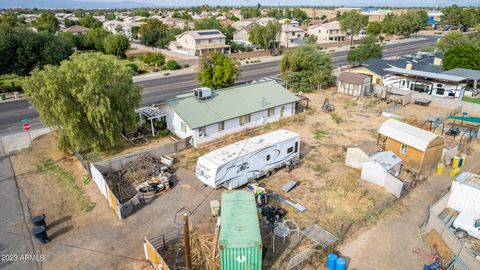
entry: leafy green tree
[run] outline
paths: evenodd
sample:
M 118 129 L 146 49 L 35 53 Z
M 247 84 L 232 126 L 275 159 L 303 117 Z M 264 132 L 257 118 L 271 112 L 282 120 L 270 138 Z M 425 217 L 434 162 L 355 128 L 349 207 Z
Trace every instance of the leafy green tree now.
M 66 28 L 76 25 L 80 25 L 80 21 L 79 20 L 75 20 L 65 19 L 64 22 L 65 27 L 68 27 Z
M 87 36 L 87 40 L 96 50 L 104 52 L 104 40 L 112 34 L 106 30 L 102 28 L 93 28 L 88 31 Z
M 162 53 L 158 52 L 148 52 L 143 58 L 143 62 L 149 65 L 155 66 L 157 67 L 161 66 L 165 64 L 165 57 Z
M 105 38 L 103 42 L 104 49 L 105 53 L 110 54 L 112 54 L 118 57 L 125 57 L 125 53 L 128 49 L 130 45 L 128 37 L 124 35 L 120 34 L 116 34 L 114 35 L 110 35 Z
M 176 61 L 174 60 L 170 60 L 168 61 L 167 61 L 165 66 L 167 70 L 175 70 L 180 68 L 180 67 Z
M 453 29 L 459 29 L 461 28 L 462 18 L 463 9 L 457 5 L 454 5 L 446 7 L 442 10 L 443 15 L 441 16 L 441 20 L 443 24 L 448 25 Z
M 444 57 L 443 62 L 443 68 L 446 70 L 457 68 L 463 68 L 467 69 L 480 70 L 480 46 L 462 44 L 453 47 L 447 50 Z
M 372 21 L 373 22 L 369 22 L 366 31 L 367 35 L 376 37 L 381 34 L 382 30 L 382 26 L 380 22 Z
M 266 26 L 256 25 L 253 26 L 248 33 L 250 42 L 261 47 L 265 49 L 269 49 L 276 45 L 280 35 L 281 29 L 281 25 L 276 22 L 269 21 Z
M 90 42 L 85 34 L 79 33 L 73 34 L 75 33 L 67 32 L 62 32 L 58 35 L 69 40 L 73 45 L 75 47 L 80 50 L 94 49 L 93 45 Z
M 36 69 L 29 78 L 24 81 L 23 86 L 29 101 L 39 113 L 41 121 L 46 125 L 55 128 L 59 141 L 59 148 L 65 151 L 75 149 L 81 151 L 91 150 L 96 151 L 103 151 L 109 149 L 117 144 L 123 131 L 135 126 L 135 109 L 140 103 L 140 97 L 141 88 L 133 83 L 131 72 L 128 68 L 120 65 L 113 56 L 109 56 L 98 53 L 87 53 L 71 55 L 70 61 L 65 61 L 59 66 L 48 65 L 42 70 Z
M 240 13 L 244 19 L 252 18 L 261 16 L 260 15 L 260 10 L 258 8 L 242 7 Z
M 356 48 L 350 49 L 347 56 L 347 61 L 351 63 L 360 64 L 367 60 L 371 58 L 382 58 L 382 50 L 381 46 L 377 43 L 377 39 L 373 37 L 367 36 L 362 41 L 360 45 Z
M 2 23 L 6 23 L 13 27 L 23 24 L 25 24 L 24 18 L 22 17 L 18 17 L 18 13 L 12 11 L 8 11 L 0 15 L 0 24 Z
M 332 72 L 333 68 L 331 56 L 324 53 L 315 46 L 311 45 L 302 45 L 286 52 L 282 58 L 280 63 L 282 73 L 289 86 L 296 91 L 310 92 L 317 88 L 319 85 L 324 86 L 332 82 Z
M 301 22 L 307 19 L 308 17 L 306 13 L 302 9 L 296 8 L 292 11 L 292 15 L 291 19 L 293 19 L 297 20 Z
M 387 14 L 381 23 L 381 29 L 382 33 L 389 35 L 394 35 L 396 32 L 396 20 L 397 16 L 393 14 L 389 13 L 391 14 Z
M 352 46 L 353 42 L 353 38 L 354 36 L 359 34 L 362 28 L 363 28 L 367 25 L 368 21 L 368 17 L 360 14 L 357 10 L 353 10 L 351 11 L 345 12 L 341 15 L 339 19 L 341 30 L 347 34 L 350 38 L 350 46 Z
M 129 14 L 129 16 L 136 16 L 147 17 L 149 16 L 149 12 L 148 9 L 144 8 L 139 8 L 141 9 L 133 9 Z
M 155 46 L 161 37 L 165 35 L 165 33 L 168 29 L 168 26 L 159 20 L 158 19 L 150 18 L 152 19 L 147 19 L 146 23 L 141 26 L 139 30 L 140 40 L 142 44 L 150 46 Z
M 233 85 L 240 76 L 240 70 L 236 67 L 236 62 L 232 59 L 219 52 L 215 52 L 212 54 L 207 54 L 203 56 L 200 60 L 198 67 L 198 73 L 195 79 L 200 82 L 202 86 L 209 87 L 215 89 L 227 87 Z
M 284 14 L 283 16 L 283 10 L 281 9 L 269 9 L 267 12 L 267 16 L 270 17 L 272 17 L 276 19 L 280 19 L 283 18 Z
M 442 38 L 437 42 L 437 46 L 439 50 L 445 51 L 453 47 L 460 45 L 466 45 L 471 43 L 471 42 L 467 35 L 466 35 L 459 31 L 449 31 L 449 32 L 442 36 Z
M 194 29 L 197 30 L 201 30 L 214 29 L 221 30 L 222 28 L 222 26 L 218 20 L 214 18 L 201 18 L 203 19 L 196 20 L 194 23 Z
M 47 12 L 49 13 L 42 13 L 38 19 L 34 21 L 33 25 L 37 28 L 38 32 L 45 31 L 49 33 L 55 33 L 59 28 L 59 23 L 57 19 L 53 13 Z
M 73 53 L 73 45 L 69 40 L 62 37 L 49 34 L 45 32 L 38 34 L 24 27 L 18 27 L 14 28 L 7 24 L 0 24 L 0 52 L 2 52 L 2 57 L 0 57 L 0 74 L 8 74 L 12 73 L 23 76 L 27 75 L 36 67 L 40 68 L 46 64 L 58 64 Z
M 110 12 L 106 14 L 105 17 L 106 20 L 115 20 L 116 17 L 115 16 L 114 12 Z
M 80 19 L 80 25 L 89 28 L 102 28 L 103 26 L 102 22 L 101 22 L 95 18 L 91 15 L 86 15 Z

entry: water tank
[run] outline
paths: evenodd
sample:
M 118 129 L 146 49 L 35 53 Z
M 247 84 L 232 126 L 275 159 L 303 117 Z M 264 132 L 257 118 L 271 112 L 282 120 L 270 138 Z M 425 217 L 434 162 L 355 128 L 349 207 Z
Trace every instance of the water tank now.
M 337 258 L 336 263 L 335 270 L 346 270 L 346 260 L 343 258 Z
M 32 218 L 32 224 L 35 226 L 46 226 L 45 215 L 43 214 L 36 216 Z
M 34 226 L 33 231 L 32 229 L 32 234 L 36 239 L 42 243 L 47 243 L 48 241 L 48 236 L 46 231 L 46 227 L 42 225 L 40 226 Z
M 338 257 L 337 256 L 335 253 L 329 253 L 327 257 L 327 269 L 330 270 L 336 270 L 336 261 Z

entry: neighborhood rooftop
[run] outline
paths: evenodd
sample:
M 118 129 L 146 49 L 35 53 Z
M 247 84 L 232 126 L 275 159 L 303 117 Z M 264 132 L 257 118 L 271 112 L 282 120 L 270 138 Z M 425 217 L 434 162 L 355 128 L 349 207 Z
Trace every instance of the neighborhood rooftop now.
M 213 29 L 214 30 L 207 30 L 191 31 L 187 31 L 179 35 L 179 36 L 187 34 L 191 36 L 195 39 L 203 39 L 220 38 L 224 38 L 225 36 L 224 34 L 217 30 Z
M 378 133 L 391 138 L 401 143 L 409 145 L 417 149 L 422 151 L 426 151 L 431 142 L 440 136 L 435 134 L 411 125 L 405 123 L 394 119 L 388 119 L 379 127 Z
M 200 100 L 191 94 L 180 96 L 167 102 L 192 130 L 201 127 L 260 111 L 286 104 L 298 101 L 300 99 L 275 81 L 267 81 L 265 82 L 236 86 L 215 91 L 210 99 Z
M 435 79 L 444 81 L 457 82 L 462 82 L 467 80 L 467 78 L 463 77 L 445 74 L 429 72 L 424 71 L 412 70 L 402 68 L 398 68 L 394 67 L 395 68 L 391 68 L 383 69 L 387 72 L 398 74 L 414 76 L 426 78 Z

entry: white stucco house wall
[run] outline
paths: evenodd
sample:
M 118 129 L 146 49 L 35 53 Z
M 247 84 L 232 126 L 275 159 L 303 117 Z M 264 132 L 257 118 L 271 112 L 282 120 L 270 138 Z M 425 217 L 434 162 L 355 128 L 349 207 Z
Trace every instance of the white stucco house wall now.
M 315 36 L 317 40 L 318 43 L 326 42 L 339 41 L 344 41 L 346 38 L 346 34 L 341 30 L 340 23 L 337 21 L 332 21 L 332 22 L 316 25 L 310 26 L 307 31 L 310 36 Z
M 177 36 L 175 41 L 170 42 L 168 45 L 168 49 L 172 51 L 193 56 L 200 56 L 206 53 L 215 51 L 219 51 L 223 53 L 230 53 L 230 46 L 226 44 L 226 36 L 217 29 L 211 29 L 209 30 L 187 31 Z
M 401 169 L 402 160 L 396 155 L 390 151 L 385 151 L 376 153 L 370 156 L 368 161 L 362 163 L 361 175 L 361 179 L 375 184 L 383 187 L 395 196 L 398 197 L 402 196 L 403 183 L 398 177 L 400 173 Z
M 211 97 L 200 99 L 192 94 L 186 94 L 167 101 L 158 107 L 167 114 L 165 119 L 167 128 L 178 137 L 182 139 L 191 137 L 191 142 L 195 146 L 212 141 L 223 136 L 277 121 L 282 118 L 290 117 L 295 114 L 296 104 L 299 100 L 297 96 L 290 92 L 284 87 L 273 81 L 264 82 L 237 86 L 214 91 Z

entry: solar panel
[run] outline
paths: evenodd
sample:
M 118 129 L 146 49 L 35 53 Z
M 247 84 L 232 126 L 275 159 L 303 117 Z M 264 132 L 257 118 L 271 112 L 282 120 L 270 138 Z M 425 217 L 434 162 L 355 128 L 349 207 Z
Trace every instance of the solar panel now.
M 202 32 L 198 32 L 198 34 L 202 36 L 207 35 L 215 35 L 221 33 L 218 31 L 206 31 Z

